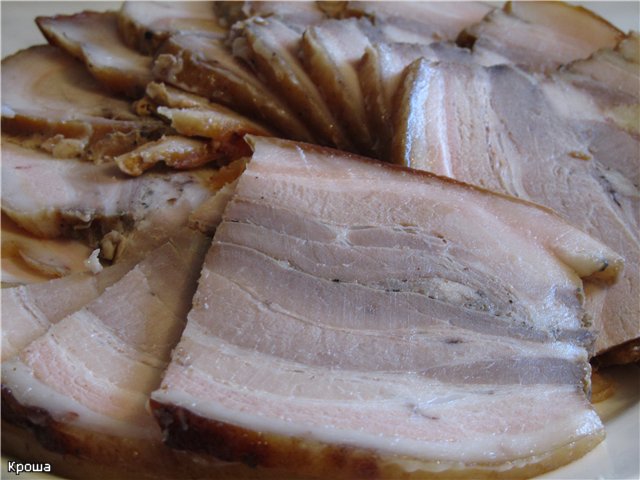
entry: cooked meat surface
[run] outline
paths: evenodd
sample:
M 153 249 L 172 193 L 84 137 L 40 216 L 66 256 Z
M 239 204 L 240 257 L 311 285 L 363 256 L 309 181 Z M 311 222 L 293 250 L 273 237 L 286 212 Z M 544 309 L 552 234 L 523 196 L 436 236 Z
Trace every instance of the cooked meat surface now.
M 153 71 L 156 79 L 187 91 L 207 98 L 212 101 L 220 103 L 244 115 L 248 116 L 293 139 L 310 140 L 314 138 L 306 126 L 279 97 L 270 91 L 245 65 L 232 55 L 221 40 L 202 35 L 191 34 L 173 35 L 164 45 L 155 61 Z
M 36 22 L 44 35 L 51 44 L 58 46 L 83 62 L 91 74 L 111 91 L 137 98 L 143 93 L 147 83 L 151 81 L 151 68 L 152 58 L 141 54 L 125 45 L 118 32 L 118 14 L 114 12 L 83 12 L 77 15 L 48 17 L 37 17 Z
M 298 117 L 315 135 L 317 143 L 352 151 L 354 147 L 322 97 L 317 87 L 304 69 L 298 57 L 302 36 L 299 32 L 276 17 L 263 18 L 257 17 L 234 26 L 232 39 L 235 54 L 252 65 L 260 78 L 264 78 L 271 90 L 278 93 L 288 104 Z
M 226 34 L 226 28 L 222 27 L 214 13 L 213 2 L 205 1 L 184 1 L 176 2 L 154 1 L 124 1 L 119 12 L 119 29 L 126 44 L 144 54 L 153 55 L 161 44 L 172 35 L 181 32 L 201 32 L 217 38 L 224 38 Z
M 45 282 L 2 289 L 3 321 L 1 333 L 2 337 L 2 361 L 12 358 L 31 342 L 47 332 L 50 326 L 78 310 L 99 296 L 105 289 L 125 275 L 133 265 L 128 261 L 124 261 L 107 268 L 95 275 L 90 272 L 81 272 Z
M 200 266 L 209 241 L 206 237 L 186 229 L 150 255 L 85 307 L 63 318 L 11 360 L 2 363 L 2 412 L 4 418 L 36 431 L 44 439 L 55 439 L 58 451 L 92 459 L 99 465 L 125 461 L 129 473 L 151 468 L 160 473 L 173 457 L 161 443 L 160 431 L 145 407 L 149 393 L 159 385 L 161 374 L 169 359 L 170 352 L 180 336 L 195 287 Z
M 377 33 L 368 20 L 345 19 L 347 20 L 328 20 L 306 29 L 301 42 L 302 53 L 301 58 L 310 77 L 318 87 L 330 109 L 346 130 L 360 152 L 373 152 L 375 141 L 369 128 L 362 90 L 359 82 L 358 65 L 367 48 L 376 37 Z
M 596 353 L 600 353 L 618 344 L 638 338 L 640 330 L 640 235 L 638 176 L 640 165 L 638 135 L 613 126 L 583 90 L 575 89 L 560 78 L 534 77 L 507 66 L 486 68 L 470 65 L 435 63 L 420 60 L 412 64 L 398 98 L 394 148 L 396 161 L 548 206 L 572 223 L 606 244 L 625 258 L 625 269 L 618 283 L 609 288 L 591 287 L 589 315 L 600 326 L 601 334 L 596 345 Z
M 541 207 L 420 172 L 389 166 L 330 150 L 280 140 L 253 138 L 254 154 L 238 184 L 209 250 L 186 328 L 159 390 L 153 392 L 151 405 L 170 446 L 210 453 L 224 459 L 292 469 L 293 474 L 318 473 L 336 478 L 360 475 L 363 464 L 372 475 L 383 477 L 446 471 L 455 476 L 468 468 L 473 476 L 533 475 L 583 454 L 602 439 L 602 426 L 582 390 L 590 372 L 585 346 L 591 339 L 585 327 L 581 276 L 615 277 L 622 260 L 610 250 Z M 341 462 L 331 461 L 339 450 Z
M 19 52 L 2 60 L 2 131 L 27 143 L 39 146 L 50 151 L 57 157 L 68 157 L 83 156 L 94 159 L 101 159 L 121 153 L 162 134 L 167 129 L 161 121 L 137 116 L 132 112 L 128 102 L 105 92 L 80 63 L 54 46 L 36 46 Z
M 505 3 L 504 8 L 494 10 L 480 22 L 466 29 L 459 38 L 459 42 L 466 46 L 472 46 L 477 62 L 487 66 L 501 64 L 516 64 L 531 70 L 542 71 L 555 69 L 562 65 L 578 59 L 585 59 L 601 48 L 613 47 L 623 38 L 623 33 L 603 19 L 582 7 L 573 6 L 563 2 L 542 1 L 538 2 L 510 2 Z
M 10 286 L 33 283 L 64 276 L 77 272 L 91 271 L 91 264 L 88 260 L 92 254 L 91 247 L 78 240 L 70 239 L 43 239 L 36 237 L 17 226 L 10 218 L 2 213 L 1 224 L 1 252 L 2 256 L 1 271 L 2 288 Z
M 348 14 L 365 15 L 372 19 L 376 25 L 383 31 L 387 41 L 392 42 L 431 43 L 435 41 L 454 40 L 463 29 L 481 21 L 483 17 L 493 10 L 493 7 L 482 2 L 445 2 L 377 1 L 349 1 L 347 7 Z
M 392 152 L 390 151 L 393 135 L 393 117 L 394 107 L 393 102 L 406 69 L 412 62 L 420 58 L 461 63 L 473 62 L 473 57 L 468 50 L 457 47 L 451 43 L 441 42 L 436 42 L 429 44 L 403 43 L 386 43 L 382 42 L 374 44 L 367 48 L 359 68 L 359 75 L 371 129 L 376 135 L 377 143 L 375 151 L 378 158 L 393 161 Z
M 214 9 L 225 25 L 231 26 L 236 22 L 255 16 L 266 17 L 275 16 L 282 20 L 287 24 L 303 30 L 307 27 L 320 22 L 326 18 L 327 16 L 319 2 L 291 1 L 216 1 L 214 4 Z

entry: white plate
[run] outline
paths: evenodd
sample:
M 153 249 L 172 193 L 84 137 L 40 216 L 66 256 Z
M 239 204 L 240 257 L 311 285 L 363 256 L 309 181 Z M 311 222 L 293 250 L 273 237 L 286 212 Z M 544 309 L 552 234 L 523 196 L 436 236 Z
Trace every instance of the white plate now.
M 615 369 L 611 375 L 617 387 L 614 396 L 606 401 L 596 405 L 596 409 L 605 423 L 607 439 L 581 459 L 567 466 L 544 475 L 540 479 L 566 480 L 575 479 L 614 479 L 633 480 L 640 479 L 640 366 L 634 365 Z M 0 3 L 2 18 L 2 57 L 34 44 L 45 43 L 33 20 L 37 15 L 49 15 L 78 12 L 86 9 L 97 10 L 116 9 L 121 2 L 49 2 L 4 1 Z M 584 5 L 624 31 L 640 30 L 640 2 L 635 1 L 617 2 L 600 2 L 569 2 Z M 2 458 L 2 478 L 26 478 L 24 473 L 19 477 L 7 473 L 6 458 Z M 28 478 L 54 479 L 49 475 L 37 475 Z

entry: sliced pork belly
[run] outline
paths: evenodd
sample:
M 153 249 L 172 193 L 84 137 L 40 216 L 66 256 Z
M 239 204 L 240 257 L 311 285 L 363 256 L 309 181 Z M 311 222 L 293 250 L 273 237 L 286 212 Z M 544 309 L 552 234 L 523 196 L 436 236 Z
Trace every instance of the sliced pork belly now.
M 51 152 L 58 157 L 83 156 L 97 160 L 126 151 L 139 144 L 158 137 L 167 129 L 161 121 L 137 116 L 132 112 L 128 102 L 105 92 L 80 63 L 57 48 L 50 46 L 35 46 L 17 53 L 2 60 L 2 131 L 30 144 L 37 145 Z
M 362 19 L 347 19 L 343 20 L 327 20 L 306 30 L 301 43 L 302 53 L 301 57 L 307 71 L 321 92 L 330 109 L 347 131 L 360 152 L 373 152 L 375 140 L 369 128 L 363 95 L 360 85 L 357 67 L 367 47 L 371 46 L 371 40 L 376 38 L 376 32 L 368 20 Z
M 3 320 L 1 333 L 2 337 L 2 361 L 12 358 L 31 342 L 47 332 L 50 326 L 78 310 L 99 296 L 105 289 L 125 275 L 136 264 L 125 260 L 109 267 L 97 274 L 89 272 L 81 272 L 45 282 L 2 289 Z
M 388 160 L 392 158 L 390 149 L 393 136 L 393 129 L 392 120 L 394 109 L 393 101 L 406 68 L 414 61 L 420 58 L 435 60 L 443 60 L 460 63 L 466 63 L 473 62 L 473 57 L 468 50 L 457 47 L 451 43 L 437 42 L 428 45 L 412 43 L 387 43 L 381 42 L 367 48 L 359 68 L 360 82 L 365 101 L 365 106 L 370 124 L 370 128 L 377 138 L 376 153 L 377 158 Z
M 349 150 L 355 149 L 324 100 L 316 85 L 303 68 L 298 56 L 301 45 L 301 34 L 296 30 L 275 17 L 263 18 L 257 17 L 235 25 L 233 31 L 233 41 L 234 53 L 251 64 L 259 77 L 265 79 L 268 86 L 286 100 L 292 110 L 314 133 L 317 143 Z
M 124 177 L 114 165 L 97 165 L 76 160 L 65 160 L 55 159 L 43 153 L 26 149 L 8 142 L 3 142 L 2 173 L 2 211 L 23 228 L 36 235 L 47 238 L 51 238 L 91 228 L 106 232 L 114 226 L 135 227 L 137 223 L 176 203 L 186 201 L 192 208 L 206 198 L 210 193 L 206 185 L 206 177 L 213 172 L 209 170 L 168 174 L 160 173 L 135 179 Z
M 116 281 L 151 250 L 166 242 L 173 234 L 186 226 L 193 211 L 207 200 L 213 190 L 210 178 L 214 171 L 204 170 L 199 172 L 166 174 L 149 174 L 139 179 L 117 178 L 117 170 L 85 163 L 42 158 L 41 154 L 4 143 L 2 167 L 2 199 L 3 210 L 19 201 L 22 209 L 18 213 L 18 220 L 27 225 L 35 225 L 38 233 L 49 224 L 48 233 L 52 234 L 61 227 L 55 221 L 56 216 L 78 220 L 75 216 L 82 216 L 89 224 L 104 221 L 100 214 L 128 217 L 122 230 L 113 230 L 97 241 L 101 258 L 116 262 L 100 271 L 100 264 L 96 263 L 98 273 L 78 273 L 42 283 L 2 289 L 3 320 L 2 331 L 2 359 L 8 358 L 46 331 L 49 326 L 93 300 L 107 287 Z M 25 166 L 17 172 L 31 172 L 31 176 L 16 179 L 8 165 Z M 64 176 L 56 178 L 59 172 L 50 170 L 58 163 L 62 164 Z
M 395 134 L 395 161 L 529 200 L 552 208 L 570 222 L 602 241 L 625 258 L 625 268 L 619 281 L 609 288 L 589 284 L 589 314 L 601 331 L 594 352 L 600 353 L 622 343 L 637 340 L 640 330 L 640 246 L 639 163 L 637 134 L 618 129 L 598 110 L 596 102 L 558 77 L 539 80 L 507 66 L 486 68 L 472 65 L 430 63 L 421 59 L 411 66 L 397 99 L 399 106 Z
M 579 457 L 602 439 L 602 426 L 583 392 L 590 372 L 585 348 L 590 336 L 583 323 L 582 277 L 593 275 L 615 276 L 622 262 L 615 253 L 543 208 L 435 176 L 316 147 L 273 139 L 253 138 L 255 152 L 237 186 L 208 252 L 187 326 L 160 388 L 152 394 L 151 406 L 171 446 L 258 465 L 289 468 L 292 474 L 315 474 L 333 478 L 395 478 L 433 474 L 508 477 L 532 475 Z
M 153 1 L 124 1 L 118 16 L 120 32 L 126 44 L 144 54 L 154 54 L 161 44 L 171 35 L 182 32 L 201 32 L 223 39 L 226 35 L 226 29 L 220 25 L 214 13 L 213 2 L 203 1 L 185 1 L 175 2 Z
M 630 34 L 614 48 L 605 48 L 600 50 L 587 59 L 574 62 L 564 68 L 564 72 L 573 75 L 571 81 L 581 87 L 594 90 L 594 97 L 598 99 L 610 99 L 611 103 L 633 102 L 637 103 L 640 92 L 638 85 L 640 77 L 640 36 L 635 32 Z
M 382 30 L 387 41 L 392 42 L 428 43 L 445 40 L 455 40 L 459 33 L 465 28 L 479 22 L 494 8 L 482 2 L 421 2 L 401 1 L 397 2 L 373 1 L 350 1 L 347 6 L 345 15 L 366 15 Z
M 83 12 L 75 15 L 48 17 L 37 17 L 36 23 L 50 44 L 58 46 L 83 62 L 94 77 L 112 91 L 136 98 L 142 94 L 147 83 L 151 81 L 151 68 L 152 58 L 141 54 L 126 46 L 121 39 L 118 29 L 118 14 L 114 12 Z
M 601 48 L 614 47 L 623 38 L 623 33 L 604 20 L 585 8 L 573 6 L 562 2 L 517 2 L 506 2 L 504 8 L 494 10 L 481 22 L 466 29 L 459 37 L 458 42 L 464 46 L 472 46 L 477 62 L 487 66 L 506 63 L 521 65 L 527 69 L 539 71 L 552 70 L 571 61 L 586 58 Z
M 46 447 L 93 461 L 97 464 L 117 464 L 123 466 L 131 473 L 146 469 L 161 473 L 176 460 L 161 443 L 160 431 L 146 408 L 148 394 L 159 385 L 161 374 L 169 359 L 170 352 L 180 336 L 195 287 L 203 256 L 209 244 L 208 238 L 190 230 L 185 231 L 155 251 L 84 308 L 62 319 L 43 336 L 33 342 L 16 357 L 2 364 L 2 413 L 4 419 L 34 431 Z
M 224 105 L 241 114 L 246 115 L 259 121 L 282 134 L 295 139 L 311 140 L 315 137 L 289 107 L 260 82 L 248 68 L 230 53 L 222 41 L 203 35 L 185 34 L 172 36 L 164 45 L 154 64 L 153 72 L 156 79 Z

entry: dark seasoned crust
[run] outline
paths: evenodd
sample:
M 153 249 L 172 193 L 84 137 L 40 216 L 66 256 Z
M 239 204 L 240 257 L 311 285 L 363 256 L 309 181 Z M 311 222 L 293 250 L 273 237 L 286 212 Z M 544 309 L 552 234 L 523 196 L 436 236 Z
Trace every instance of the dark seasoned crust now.
M 575 460 L 594 447 L 601 439 L 588 438 L 559 448 L 544 460 L 530 459 L 539 462 L 527 466 L 527 458 L 510 469 L 492 469 L 493 465 L 467 465 L 461 470 L 440 465 L 432 465 L 433 471 L 416 469 L 410 472 L 402 470 L 396 465 L 385 463 L 375 451 L 345 445 L 329 445 L 301 437 L 287 437 L 248 430 L 234 425 L 201 417 L 180 406 L 160 403 L 152 399 L 149 404 L 153 414 L 163 430 L 165 443 L 174 449 L 191 451 L 212 456 L 223 460 L 241 462 L 253 468 L 265 467 L 276 472 L 296 472 L 295 478 L 317 478 L 374 480 L 379 479 L 458 479 L 462 478 L 479 479 L 529 478 Z M 291 478 L 291 474 L 281 473 L 279 478 Z
M 10 389 L 2 385 L 2 443 L 3 453 L 13 458 L 40 463 L 47 462 L 52 465 L 52 473 L 83 480 L 87 478 L 134 480 L 217 479 L 282 479 L 282 472 L 251 468 L 239 463 L 228 463 L 189 452 L 182 452 L 169 448 L 162 443 L 158 434 L 157 440 L 119 437 L 87 431 L 56 420 L 44 409 L 22 405 L 15 398 Z

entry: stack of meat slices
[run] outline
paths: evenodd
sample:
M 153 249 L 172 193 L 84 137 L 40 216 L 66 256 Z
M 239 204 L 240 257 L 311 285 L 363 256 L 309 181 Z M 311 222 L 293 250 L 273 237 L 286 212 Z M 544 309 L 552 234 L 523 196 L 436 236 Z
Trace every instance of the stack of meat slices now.
M 54 471 L 78 479 L 97 474 L 111 478 L 518 478 L 536 475 L 577 459 L 604 439 L 604 427 L 589 402 L 592 356 L 602 364 L 636 362 L 640 357 L 638 153 L 639 42 L 587 11 L 560 3 L 510 4 L 497 10 L 480 3 L 316 2 L 125 2 L 120 11 L 37 18 L 38 26 L 51 45 L 28 48 L 2 61 L 2 212 L 44 246 L 72 237 L 93 251 L 83 272 L 50 268 L 63 262 L 56 250 L 34 257 L 32 245 L 15 248 L 41 273 L 62 278 L 3 289 L 2 368 L 3 449 L 26 460 L 54 462 Z

